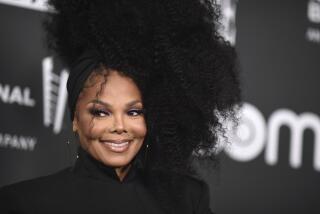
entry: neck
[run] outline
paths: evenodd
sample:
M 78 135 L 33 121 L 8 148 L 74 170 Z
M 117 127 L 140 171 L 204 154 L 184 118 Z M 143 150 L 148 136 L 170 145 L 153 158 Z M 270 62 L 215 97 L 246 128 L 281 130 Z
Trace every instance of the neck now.
M 118 176 L 120 180 L 121 181 L 122 181 L 129 171 L 129 170 L 131 166 L 131 164 L 128 164 L 128 165 L 121 167 L 119 167 L 115 168 L 116 173 Z

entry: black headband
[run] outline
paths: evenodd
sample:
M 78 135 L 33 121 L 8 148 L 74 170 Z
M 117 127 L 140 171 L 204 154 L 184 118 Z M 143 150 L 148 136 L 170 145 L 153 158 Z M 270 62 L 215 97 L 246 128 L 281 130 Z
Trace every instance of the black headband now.
M 94 69 L 98 67 L 102 60 L 101 56 L 97 51 L 93 50 L 88 50 L 90 51 L 86 51 L 72 64 L 71 69 L 67 83 L 68 99 L 68 104 L 70 112 L 71 120 L 73 120 L 77 100 L 80 93 L 81 92 L 85 82 Z

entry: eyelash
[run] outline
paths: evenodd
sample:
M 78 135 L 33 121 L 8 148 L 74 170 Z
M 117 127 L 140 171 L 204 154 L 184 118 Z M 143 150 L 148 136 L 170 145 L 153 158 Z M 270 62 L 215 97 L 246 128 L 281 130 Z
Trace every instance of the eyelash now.
M 106 116 L 110 113 L 109 112 L 99 109 L 97 109 L 93 108 L 89 110 L 90 114 L 94 116 L 95 117 L 101 117 Z
M 92 109 L 89 110 L 90 114 L 94 116 L 95 117 L 100 117 L 109 116 L 110 114 L 109 112 L 104 110 L 92 108 Z M 133 109 L 135 110 L 130 110 L 126 113 L 130 116 L 135 117 L 143 114 L 144 112 L 144 110 L 140 109 Z M 137 113 L 135 115 L 131 115 L 132 112 L 133 114 L 133 112 Z
M 133 110 L 129 110 L 128 113 L 132 112 L 136 112 L 138 114 L 135 115 L 131 115 L 134 116 L 138 116 L 143 114 L 144 112 L 144 110 L 140 109 L 135 109 Z

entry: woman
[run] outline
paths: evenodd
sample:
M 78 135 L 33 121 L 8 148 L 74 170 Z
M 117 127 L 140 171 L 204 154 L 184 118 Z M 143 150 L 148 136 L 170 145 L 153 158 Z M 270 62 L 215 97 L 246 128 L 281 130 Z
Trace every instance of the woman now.
M 67 85 L 69 106 L 73 129 L 76 134 L 80 145 L 75 166 L 51 175 L 2 188 L 0 192 L 0 213 L 189 213 L 210 214 L 208 187 L 197 174 L 193 163 L 197 160 L 205 160 L 210 163 L 215 163 L 214 153 L 218 137 L 224 133 L 221 119 L 234 118 L 235 108 L 240 101 L 240 94 L 234 50 L 217 32 L 218 13 L 214 2 L 207 0 L 106 0 L 51 0 L 50 3 L 56 10 L 47 22 L 46 27 L 49 37 L 49 45 L 71 69 Z

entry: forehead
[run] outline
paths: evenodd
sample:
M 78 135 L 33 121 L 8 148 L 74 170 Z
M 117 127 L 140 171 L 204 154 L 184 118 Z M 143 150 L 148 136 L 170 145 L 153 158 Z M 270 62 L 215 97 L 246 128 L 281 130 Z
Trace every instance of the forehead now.
M 87 80 L 79 98 L 84 99 L 89 99 L 98 98 L 104 100 L 109 100 L 111 99 L 120 100 L 120 101 L 124 99 L 128 100 L 133 99 L 141 99 L 141 93 L 138 87 L 134 81 L 129 77 L 122 74 L 114 70 L 109 70 L 111 71 L 95 72 L 92 73 Z

